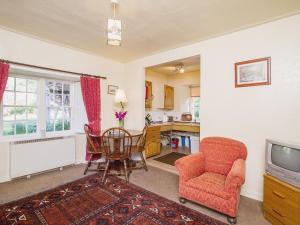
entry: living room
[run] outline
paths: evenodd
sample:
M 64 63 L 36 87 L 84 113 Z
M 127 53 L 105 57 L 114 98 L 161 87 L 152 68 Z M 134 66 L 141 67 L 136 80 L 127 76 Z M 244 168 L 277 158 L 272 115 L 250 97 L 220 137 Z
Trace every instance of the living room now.
M 118 16 L 123 20 L 124 32 L 121 46 L 107 46 L 107 18 L 113 17 L 113 8 L 110 1 L 94 1 L 90 3 L 63 1 L 58 3 L 33 0 L 26 3 L 7 1 L 0 1 L 0 57 L 10 68 L 9 77 L 21 70 L 23 76 L 43 80 L 51 79 L 71 82 L 73 87 L 72 120 L 72 131 L 63 135 L 73 136 L 70 155 L 58 154 L 64 147 L 55 148 L 42 142 L 40 149 L 49 151 L 38 157 L 36 152 L 28 158 L 34 165 L 43 159 L 52 162 L 56 160 L 64 163 L 53 168 L 62 168 L 40 173 L 27 174 L 24 167 L 12 166 L 12 147 L 14 142 L 39 139 L 56 138 L 62 134 L 52 135 L 46 132 L 46 125 L 38 124 L 40 129 L 36 137 L 3 136 L 3 103 L 1 103 L 0 184 L 0 220 L 2 224 L 13 224 L 16 220 L 20 225 L 25 218 L 32 224 L 42 224 L 44 220 L 49 224 L 64 224 L 50 219 L 50 214 L 60 215 L 54 208 L 47 212 L 46 208 L 35 208 L 39 214 L 35 216 L 22 208 L 20 215 L 6 219 L 9 206 L 24 205 L 24 197 L 42 195 L 42 191 L 53 189 L 82 178 L 87 179 L 95 174 L 90 172 L 83 176 L 83 172 L 87 164 L 86 157 L 86 137 L 83 131 L 83 125 L 88 122 L 85 105 L 83 100 L 80 77 L 74 73 L 106 77 L 100 80 L 101 110 L 101 130 L 119 126 L 115 113 L 121 109 L 115 101 L 114 90 L 108 90 L 117 86 L 126 93 L 127 100 L 124 107 L 127 112 L 124 123 L 124 129 L 142 131 L 145 124 L 145 68 L 198 55 L 201 59 L 201 124 L 200 141 L 208 137 L 225 137 L 243 142 L 247 148 L 247 157 L 245 161 L 245 182 L 241 187 L 241 199 L 237 213 L 237 224 L 296 224 L 300 220 L 299 211 L 296 219 L 284 221 L 278 214 L 265 220 L 263 207 L 264 193 L 264 175 L 266 171 L 266 139 L 273 139 L 299 143 L 300 137 L 300 107 L 297 103 L 300 95 L 300 56 L 299 31 L 300 17 L 300 2 L 296 0 L 282 1 L 230 1 L 225 4 L 220 1 L 213 2 L 205 1 L 192 1 L 183 5 L 180 1 L 163 1 L 157 5 L 144 1 L 119 1 L 119 6 L 115 8 Z M 148 170 L 133 170 L 129 177 L 129 185 L 116 179 L 117 185 L 125 189 L 132 184 L 142 189 L 132 190 L 149 194 L 146 200 L 155 199 L 161 196 L 170 200 L 176 213 L 183 207 L 195 220 L 195 224 L 222 224 L 227 222 L 227 215 L 203 206 L 190 200 L 182 206 L 179 202 L 179 176 L 148 165 Z M 256 59 L 264 59 L 260 65 L 266 65 L 263 70 L 267 76 L 264 85 L 253 85 L 239 86 L 237 72 L 243 63 L 250 65 Z M 80 207 L 71 218 L 77 218 L 64 223 L 69 224 L 91 215 L 84 223 L 90 223 L 101 215 L 96 213 L 99 205 L 88 202 L 89 211 L 80 212 Z M 120 218 L 127 220 L 128 216 L 113 215 L 106 212 L 105 218 L 108 224 L 122 224 Z M 156 224 L 147 216 L 137 218 L 134 224 Z M 156 223 L 167 224 L 170 220 L 157 216 Z M 14 168 L 23 173 L 21 178 L 12 176 Z M 284 207 L 273 209 L 286 218 Z M 294 200 L 286 208 L 292 211 L 298 201 Z M 141 18 L 146 20 L 135 27 L 133 21 Z M 181 30 L 192 35 L 178 35 Z M 147 37 L 138 34 L 152 33 Z M 186 219 L 184 224 L 194 224 Z M 298 190 L 295 186 L 291 185 L 294 192 Z M 114 201 L 105 196 L 105 201 Z M 50 152 L 56 150 L 57 157 Z M 217 15 L 218 20 L 212 20 Z M 45 68 L 55 69 L 50 71 Z

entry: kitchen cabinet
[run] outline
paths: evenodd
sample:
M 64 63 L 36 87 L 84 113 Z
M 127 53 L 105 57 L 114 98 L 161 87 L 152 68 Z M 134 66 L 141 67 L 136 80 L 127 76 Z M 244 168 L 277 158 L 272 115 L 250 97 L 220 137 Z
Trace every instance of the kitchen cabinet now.
M 146 158 L 161 154 L 160 153 L 160 126 L 155 126 L 151 127 L 148 127 L 147 130 L 146 139 L 145 150 L 145 154 Z
M 146 91 L 145 89 L 146 94 L 145 99 L 145 108 L 152 108 L 152 98 L 153 100 L 152 95 L 153 97 L 152 88 L 152 82 L 150 81 L 146 81 L 145 83 L 145 87 Z
M 164 85 L 164 109 L 171 110 L 175 109 L 174 108 L 174 87 L 168 85 Z

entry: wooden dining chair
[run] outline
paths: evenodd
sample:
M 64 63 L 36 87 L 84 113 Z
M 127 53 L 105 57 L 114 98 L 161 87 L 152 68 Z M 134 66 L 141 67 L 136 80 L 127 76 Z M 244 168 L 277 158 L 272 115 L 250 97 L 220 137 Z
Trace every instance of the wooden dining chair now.
M 147 130 L 147 126 L 145 126 L 143 130 L 142 134 L 138 139 L 136 143 L 136 145 L 133 145 L 131 151 L 131 158 L 132 162 L 142 163 L 142 166 L 136 166 L 131 168 L 134 169 L 145 169 L 145 171 L 148 171 L 147 164 L 146 166 L 146 161 L 144 155 L 146 140 Z
M 123 163 L 124 169 L 124 174 L 119 174 L 121 175 L 125 175 L 126 183 L 130 182 L 128 176 L 129 178 L 130 167 L 129 163 L 131 151 L 132 143 L 132 137 L 129 132 L 121 128 L 110 128 L 103 133 L 102 138 L 102 142 L 107 162 L 106 165 L 102 180 L 102 182 L 104 182 L 106 177 L 110 170 L 110 163 L 118 161 Z
M 101 136 L 92 134 L 91 130 L 89 126 L 90 125 L 85 124 L 84 126 L 84 130 L 86 135 L 87 143 L 87 153 L 89 153 L 90 157 L 84 171 L 84 176 L 87 172 L 88 171 L 103 171 L 103 169 L 101 169 L 101 163 L 105 162 L 105 158 L 103 156 L 103 149 L 101 141 Z M 98 161 L 98 164 L 97 169 L 92 169 L 90 168 L 93 162 L 94 161 Z

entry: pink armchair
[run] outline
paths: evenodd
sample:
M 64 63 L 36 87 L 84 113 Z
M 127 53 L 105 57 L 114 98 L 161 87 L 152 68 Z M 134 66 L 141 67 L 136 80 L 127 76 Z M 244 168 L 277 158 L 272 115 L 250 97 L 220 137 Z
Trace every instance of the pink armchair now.
M 209 137 L 203 139 L 200 144 L 200 151 L 199 153 L 187 156 L 180 159 L 175 162 L 175 166 L 179 172 L 179 190 L 180 202 L 184 204 L 187 199 L 218 211 L 227 215 L 228 220 L 230 224 L 236 224 L 237 211 L 239 203 L 241 187 L 245 180 L 245 162 L 247 155 L 247 150 L 245 145 L 238 141 L 226 138 L 218 137 Z

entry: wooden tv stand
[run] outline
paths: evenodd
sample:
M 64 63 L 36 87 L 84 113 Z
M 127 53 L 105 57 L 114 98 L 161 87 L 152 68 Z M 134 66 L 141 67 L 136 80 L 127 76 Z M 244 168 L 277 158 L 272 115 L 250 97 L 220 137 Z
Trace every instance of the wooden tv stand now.
M 300 189 L 270 175 L 264 174 L 264 188 L 263 205 L 264 217 L 274 225 L 300 225 Z

